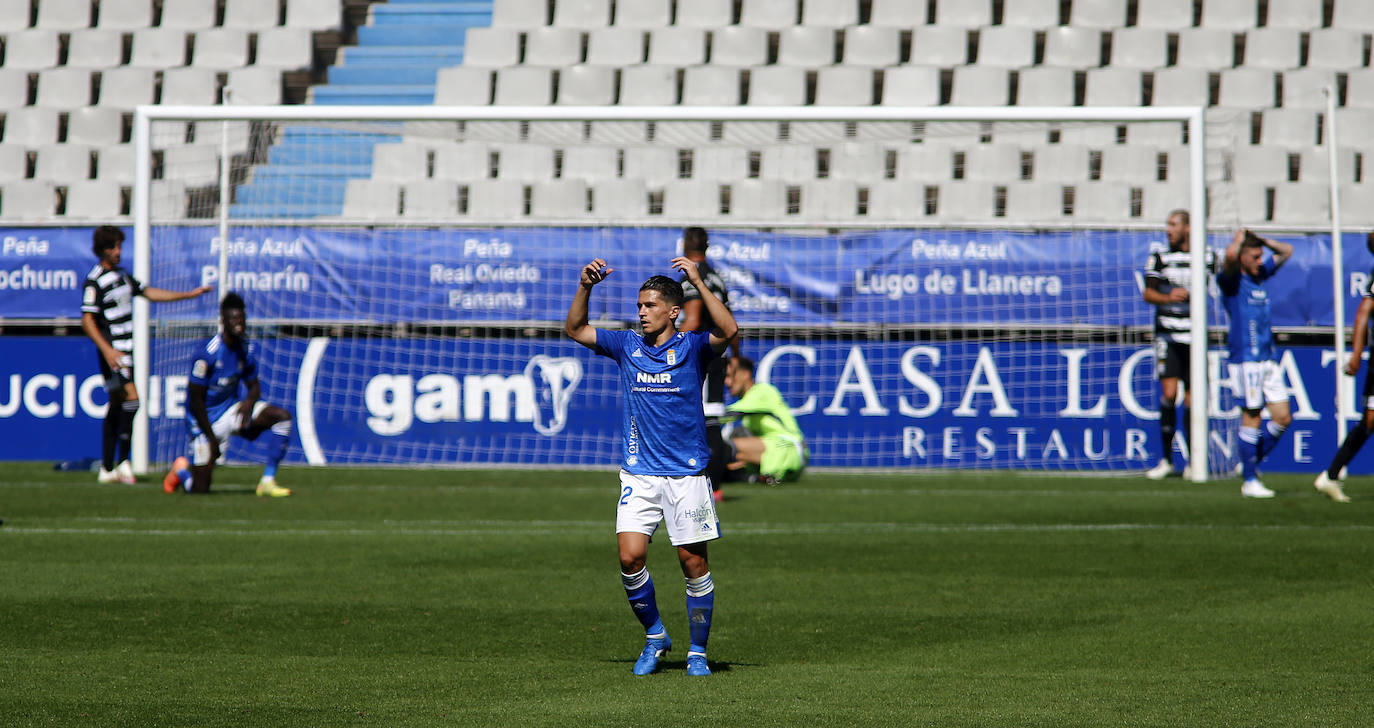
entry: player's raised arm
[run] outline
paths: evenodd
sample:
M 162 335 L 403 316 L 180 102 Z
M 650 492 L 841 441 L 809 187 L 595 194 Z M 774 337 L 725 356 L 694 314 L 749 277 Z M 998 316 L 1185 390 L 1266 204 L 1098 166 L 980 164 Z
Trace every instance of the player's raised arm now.
M 672 260 L 672 267 L 682 272 L 701 295 L 701 299 L 718 329 L 710 333 L 710 344 L 716 352 L 724 351 L 727 346 L 738 334 L 738 326 L 731 311 L 718 299 L 705 283 L 695 262 L 688 258 L 680 256 Z
M 184 300 L 200 296 L 212 290 L 212 286 L 201 286 L 189 291 L 173 291 L 146 285 L 143 289 L 143 294 L 149 301 L 158 302 L 168 302 Z
M 573 297 L 565 323 L 564 330 L 569 337 L 588 348 L 595 348 L 597 344 L 597 330 L 588 323 L 590 294 L 593 287 L 609 276 L 613 269 L 607 266 L 603 259 L 597 258 L 588 263 L 581 271 L 578 287 Z
M 1235 234 L 1232 241 L 1225 250 L 1223 264 L 1223 270 L 1230 273 L 1239 268 L 1239 259 L 1241 247 L 1245 240 L 1248 233 L 1247 229 L 1241 228 Z
M 1276 270 L 1289 260 L 1294 252 L 1294 248 L 1291 244 L 1275 240 L 1255 236 L 1260 242 L 1272 252 L 1274 269 Z

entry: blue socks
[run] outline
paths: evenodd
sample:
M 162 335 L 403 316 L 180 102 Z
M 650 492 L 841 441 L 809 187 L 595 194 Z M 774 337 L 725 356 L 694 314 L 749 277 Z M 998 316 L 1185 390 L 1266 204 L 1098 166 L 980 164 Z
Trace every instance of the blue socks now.
M 666 633 L 660 618 L 656 602 L 654 586 L 646 567 L 634 574 L 621 574 L 623 584 L 632 610 L 637 618 L 644 627 L 648 636 L 659 636 Z
M 1287 428 L 1270 421 L 1262 428 L 1249 427 L 1241 426 L 1239 434 L 1240 443 L 1238 447 L 1242 464 L 1242 476 L 1244 480 L 1249 481 L 1257 478 L 1256 470 L 1259 462 L 1271 452 L 1285 433 Z
M 1259 442 L 1258 457 L 1261 460 L 1271 452 L 1285 433 L 1287 428 L 1286 426 L 1279 426 L 1271 420 L 1262 430 Z
M 263 472 L 264 477 L 274 478 L 280 462 L 285 456 L 292 427 L 291 419 L 273 424 L 262 440 L 267 450 L 267 463 Z
M 702 576 L 694 578 L 686 578 L 686 603 L 688 614 L 691 643 L 688 654 L 705 654 L 710 631 L 714 601 L 714 588 L 710 573 L 708 572 Z

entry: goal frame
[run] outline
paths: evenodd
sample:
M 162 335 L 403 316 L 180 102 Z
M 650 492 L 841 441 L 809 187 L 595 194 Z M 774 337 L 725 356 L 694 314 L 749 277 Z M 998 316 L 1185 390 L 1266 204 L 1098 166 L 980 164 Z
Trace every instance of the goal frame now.
M 146 282 L 151 272 L 151 196 L 152 168 L 151 127 L 155 121 L 291 121 L 314 122 L 377 121 L 719 121 L 876 122 L 975 121 L 1000 122 L 1127 122 L 1148 121 L 1181 122 L 1186 130 L 1189 149 L 1191 290 L 1207 290 L 1205 256 L 1207 237 L 1205 155 L 1205 107 L 886 107 L 642 106 L 350 106 L 213 106 L 141 105 L 134 110 L 132 136 L 135 154 L 135 180 L 131 202 L 134 229 L 134 276 Z M 1188 427 L 1192 481 L 1200 483 L 1208 480 L 1208 407 L 1191 407 Z M 134 370 L 138 390 L 148 392 L 151 345 L 149 301 L 137 296 L 134 302 L 134 357 L 143 364 Z M 149 414 L 145 407 L 137 413 L 132 434 L 131 460 L 136 472 L 147 473 L 149 466 Z M 1206 296 L 1190 297 L 1191 334 L 1194 341 L 1208 342 Z M 1196 387 L 1207 393 L 1207 345 L 1190 347 L 1190 371 Z M 220 225 L 227 225 L 228 174 L 220 174 Z M 304 439 L 311 436 L 310 412 L 299 412 L 298 430 Z

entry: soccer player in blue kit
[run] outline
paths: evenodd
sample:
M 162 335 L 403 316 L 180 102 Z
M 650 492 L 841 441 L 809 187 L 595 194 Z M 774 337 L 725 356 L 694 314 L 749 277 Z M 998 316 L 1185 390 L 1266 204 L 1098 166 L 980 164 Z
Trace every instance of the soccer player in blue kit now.
M 596 329 L 587 323 L 591 289 L 614 271 L 600 257 L 584 267 L 563 328 L 573 340 L 618 363 L 624 400 L 622 415 L 623 451 L 616 527 L 622 581 L 632 610 L 646 630 L 646 643 L 632 670 L 637 676 L 653 673 L 672 643 L 659 616 L 653 583 L 646 566 L 649 541 L 661 521 L 665 522 L 671 543 L 676 547 L 686 584 L 690 642 L 687 660 L 688 676 L 711 675 L 705 655 L 715 600 L 707 555 L 707 544 L 721 535 L 710 484 L 705 472 L 709 458 L 701 391 L 708 364 L 722 353 L 739 329 L 729 309 L 706 286 L 694 261 L 679 256 L 670 262 L 695 287 L 717 328 L 714 332 L 676 330 L 683 299 L 682 284 L 662 274 L 649 278 L 639 289 L 637 307 L 641 332 Z
M 1275 446 L 1291 422 L 1287 391 L 1277 362 L 1271 327 L 1270 306 L 1263 282 L 1272 276 L 1293 254 L 1293 245 L 1259 237 L 1245 229 L 1240 229 L 1226 250 L 1222 271 L 1217 274 L 1217 280 L 1229 318 L 1229 371 L 1242 403 L 1242 417 L 1239 438 L 1243 481 L 1242 496 L 1253 498 L 1270 498 L 1275 494 L 1259 480 L 1257 465 Z M 1267 407 L 1271 417 L 1269 424 L 1261 430 L 1261 411 Z M 1263 259 L 1266 247 L 1274 254 L 1267 260 Z

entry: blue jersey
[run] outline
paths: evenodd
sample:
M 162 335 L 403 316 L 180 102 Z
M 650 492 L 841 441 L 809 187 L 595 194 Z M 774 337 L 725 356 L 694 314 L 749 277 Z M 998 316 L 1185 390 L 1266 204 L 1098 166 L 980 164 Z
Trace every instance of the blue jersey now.
M 718 355 L 711 347 L 708 332 L 679 332 L 658 348 L 647 345 L 640 334 L 630 331 L 611 331 L 597 329 L 596 353 L 614 359 L 619 365 L 624 404 L 622 412 L 623 469 L 631 474 L 678 477 L 697 474 L 703 471 L 709 459 L 701 392 L 707 364 Z
M 1262 287 L 1263 282 L 1273 275 L 1277 267 L 1272 256 L 1262 264 L 1257 276 L 1246 275 L 1238 269 L 1231 272 L 1223 271 L 1217 274 L 1217 280 L 1229 318 L 1229 362 L 1234 363 L 1266 361 L 1276 359 L 1271 328 L 1270 306 L 1266 291 Z
M 209 420 L 213 423 L 226 411 L 240 400 L 240 385 L 256 381 L 259 375 L 254 345 L 243 339 L 237 348 L 227 345 L 218 334 L 198 349 L 192 363 L 189 383 L 206 387 L 206 407 Z M 193 434 L 201 434 L 199 425 L 188 407 L 187 414 L 188 426 Z

